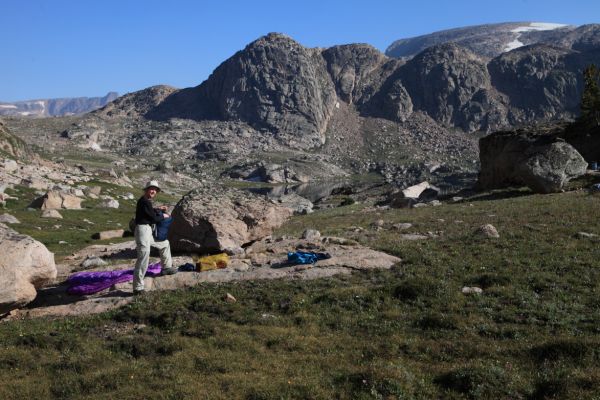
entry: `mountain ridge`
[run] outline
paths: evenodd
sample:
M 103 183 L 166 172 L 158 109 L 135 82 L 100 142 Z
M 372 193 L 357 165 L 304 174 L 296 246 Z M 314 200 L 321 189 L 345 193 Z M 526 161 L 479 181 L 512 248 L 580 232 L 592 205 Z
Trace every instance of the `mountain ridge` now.
M 385 53 L 388 57 L 403 58 L 410 58 L 429 47 L 449 42 L 454 42 L 478 55 L 490 58 L 496 57 L 503 53 L 522 46 L 540 43 L 546 43 L 571 47 L 564 39 L 570 35 L 575 37 L 570 40 L 575 41 L 580 37 L 585 35 L 586 25 L 578 26 L 564 24 L 541 22 L 509 22 L 468 26 L 438 31 L 414 37 L 398 39 L 386 48 Z
M 245 122 L 260 131 L 267 131 L 284 141 L 302 137 L 305 144 L 311 147 L 323 145 L 330 118 L 342 102 L 352 105 L 363 117 L 379 117 L 402 123 L 414 112 L 423 112 L 444 126 L 470 132 L 479 131 L 488 132 L 521 124 L 559 119 L 572 119 L 578 115 L 578 104 L 583 84 L 581 73 L 586 64 L 600 62 L 600 25 L 587 25 L 577 33 L 562 39 L 576 49 L 541 43 L 522 46 L 491 59 L 453 42 L 443 43 L 429 47 L 410 59 L 400 60 L 385 55 L 368 45 L 354 44 L 325 48 L 306 48 L 285 34 L 271 33 L 252 42 L 219 65 L 207 79 L 198 86 L 173 91 L 149 106 L 141 99 L 131 101 L 140 105 L 129 110 L 128 114 L 156 121 L 165 121 L 172 118 Z M 129 94 L 131 98 L 148 96 L 145 91 Z M 109 116 L 105 107 L 95 112 L 99 116 Z
M 0 102 L 0 116 L 21 116 L 30 117 L 59 116 L 84 114 L 104 106 L 119 97 L 117 92 L 108 92 L 105 96 L 99 97 L 54 98 L 52 99 L 38 99 L 13 102 Z

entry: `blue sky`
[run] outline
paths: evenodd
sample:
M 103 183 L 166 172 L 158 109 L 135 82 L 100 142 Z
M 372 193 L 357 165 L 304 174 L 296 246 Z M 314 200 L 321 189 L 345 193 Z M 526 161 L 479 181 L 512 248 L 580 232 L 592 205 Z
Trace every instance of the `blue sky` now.
M 451 28 L 488 23 L 519 21 L 551 22 L 577 25 L 600 22 L 600 0 L 484 0 L 394 1 L 364 0 L 246 1 L 123 0 L 0 0 L 0 102 L 42 98 L 101 96 L 112 90 L 123 94 L 158 84 L 166 84 L 181 88 L 199 85 L 223 61 L 255 39 L 270 32 L 286 33 L 306 47 L 327 47 L 338 44 L 368 43 L 383 51 L 395 40 Z

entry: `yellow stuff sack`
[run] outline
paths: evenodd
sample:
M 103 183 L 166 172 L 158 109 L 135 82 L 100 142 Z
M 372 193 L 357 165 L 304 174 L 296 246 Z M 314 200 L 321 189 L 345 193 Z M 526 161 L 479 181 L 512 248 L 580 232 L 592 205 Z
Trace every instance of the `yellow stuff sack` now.
M 196 271 L 206 271 L 210 270 L 226 268 L 229 262 L 229 256 L 225 253 L 221 253 L 214 255 L 201 257 L 197 258 L 196 263 Z

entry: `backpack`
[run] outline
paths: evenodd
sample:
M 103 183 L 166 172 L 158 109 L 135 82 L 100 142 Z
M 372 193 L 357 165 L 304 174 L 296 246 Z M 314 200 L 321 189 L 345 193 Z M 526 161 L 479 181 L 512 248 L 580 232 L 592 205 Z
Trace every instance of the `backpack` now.
M 152 226 L 152 231 L 153 237 L 155 241 L 162 241 L 167 240 L 168 233 L 171 225 L 173 221 L 173 217 L 169 217 L 158 222 Z

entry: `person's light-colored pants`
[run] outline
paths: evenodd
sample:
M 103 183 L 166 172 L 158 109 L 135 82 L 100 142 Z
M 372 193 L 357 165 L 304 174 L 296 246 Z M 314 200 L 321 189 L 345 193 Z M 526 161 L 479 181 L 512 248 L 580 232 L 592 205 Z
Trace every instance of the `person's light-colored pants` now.
M 137 225 L 135 229 L 135 238 L 137 253 L 137 259 L 134 270 L 133 279 L 133 289 L 137 291 L 140 290 L 144 290 L 144 277 L 147 271 L 148 267 L 151 247 L 159 248 L 160 253 L 161 265 L 163 269 L 168 268 L 172 268 L 172 261 L 170 249 L 170 244 L 168 240 L 160 241 L 155 241 L 152 235 L 152 229 L 150 225 Z

